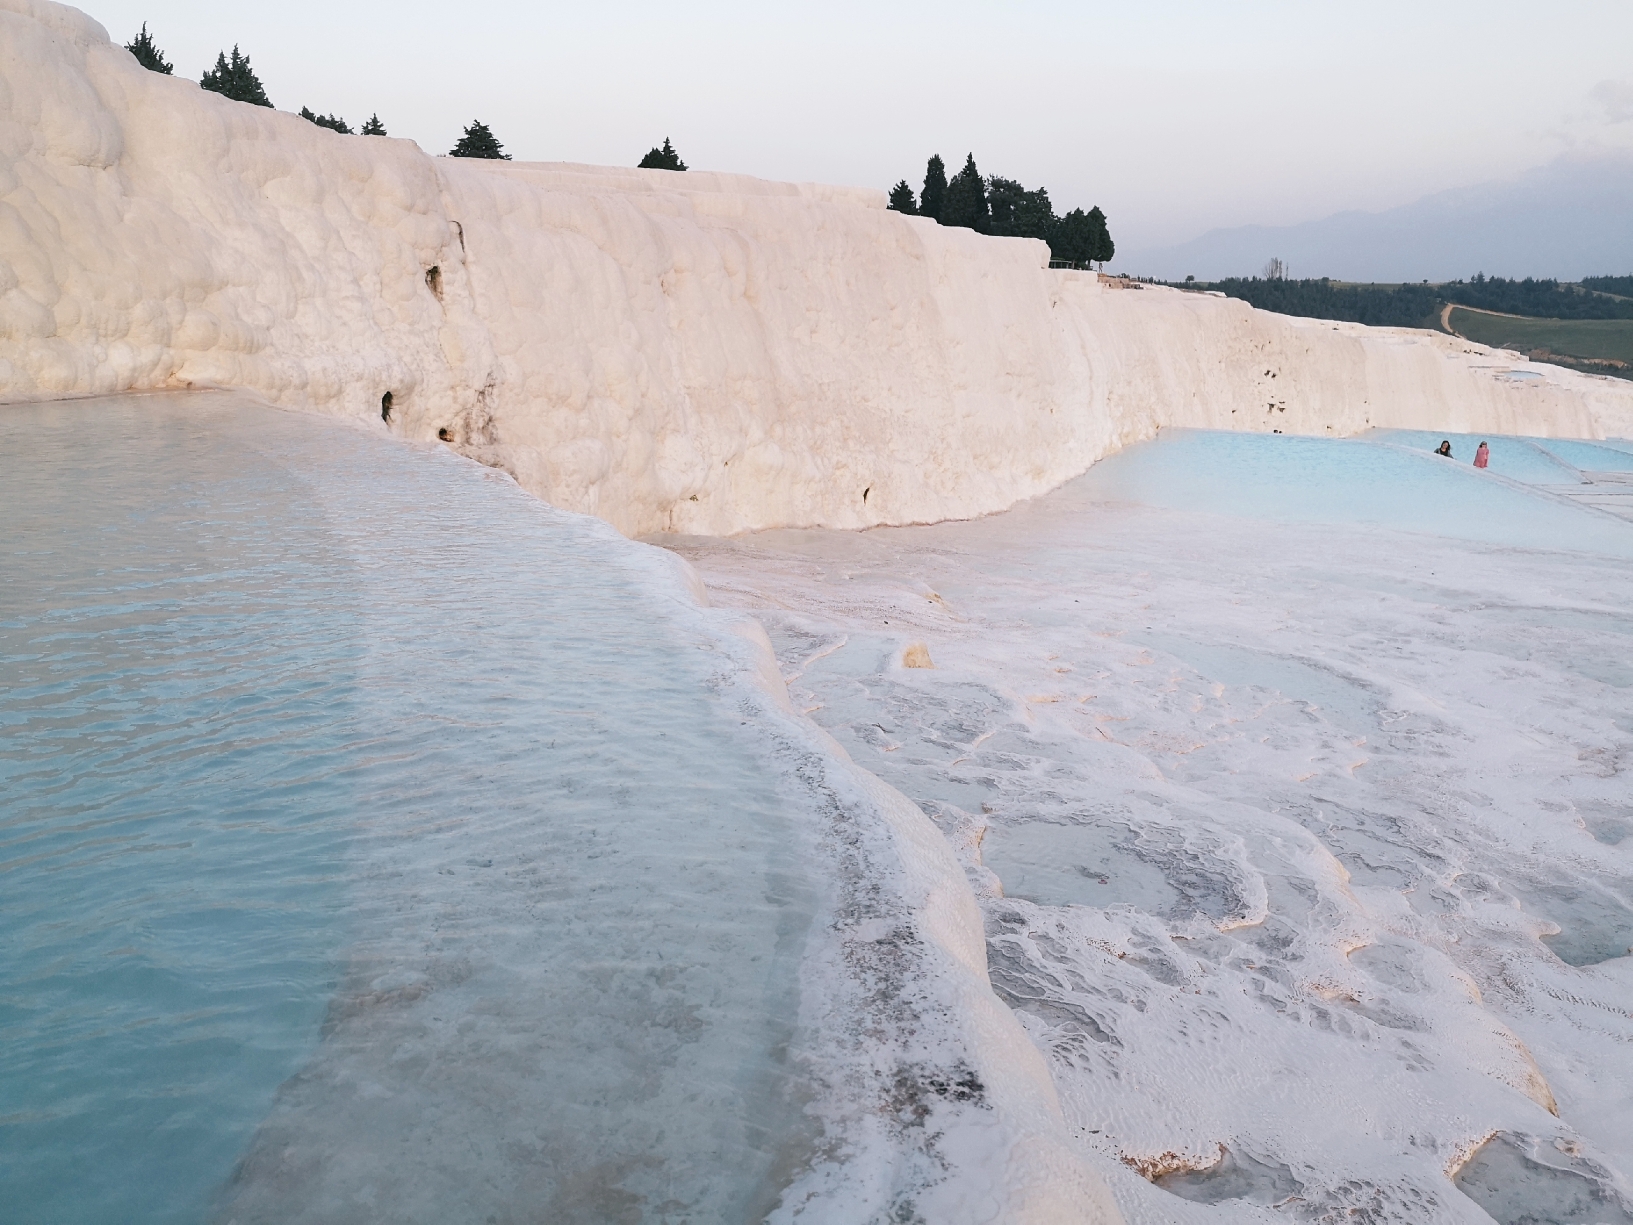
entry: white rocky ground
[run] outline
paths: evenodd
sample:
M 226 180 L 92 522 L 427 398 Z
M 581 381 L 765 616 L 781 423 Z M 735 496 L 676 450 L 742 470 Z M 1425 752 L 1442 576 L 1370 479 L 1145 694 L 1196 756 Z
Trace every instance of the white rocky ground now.
M 920 803 L 960 850 L 985 911 L 992 982 L 1045 1052 L 1083 1150 L 1098 1156 L 1129 1221 L 1487 1221 L 1633 1222 L 1633 1088 L 1626 1074 L 1633 1035 L 1633 809 L 1626 766 L 1633 747 L 1633 526 L 1508 483 L 1373 444 L 1257 440 L 1248 457 L 1199 435 L 1137 447 L 1051 495 L 982 521 L 850 533 L 783 530 L 726 540 L 667 539 L 700 570 L 716 603 L 754 610 L 770 631 L 793 697 L 864 765 Z M 1502 543 L 1541 526 L 1554 533 L 1554 547 Z M 1425 518 L 1413 506 L 1424 491 L 1444 512 Z M 1223 484 L 1197 491 L 1210 468 Z

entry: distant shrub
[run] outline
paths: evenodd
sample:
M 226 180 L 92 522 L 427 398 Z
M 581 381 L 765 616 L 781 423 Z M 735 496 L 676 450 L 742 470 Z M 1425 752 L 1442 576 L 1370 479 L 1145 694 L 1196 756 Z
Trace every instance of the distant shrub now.
M 388 134 L 385 127 L 376 114 L 372 114 L 369 120 L 365 122 L 360 130 L 360 134 L 384 136 Z

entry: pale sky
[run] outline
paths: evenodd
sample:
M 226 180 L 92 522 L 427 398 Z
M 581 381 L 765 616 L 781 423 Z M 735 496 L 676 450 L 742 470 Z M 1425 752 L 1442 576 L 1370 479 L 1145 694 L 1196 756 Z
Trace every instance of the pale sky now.
M 1633 149 L 1633 3 L 1628 0 L 1428 0 L 1064 3 L 707 3 L 548 3 L 303 0 L 238 4 L 192 0 L 92 0 L 87 10 L 123 43 L 145 22 L 180 74 L 196 79 L 222 49 L 239 44 L 280 109 L 336 112 L 355 126 L 376 110 L 391 133 L 445 153 L 471 118 L 485 120 L 515 158 L 630 165 L 667 134 L 692 168 L 886 188 L 904 176 L 918 189 L 929 153 L 940 152 L 953 171 L 972 150 L 981 170 L 1048 187 L 1058 211 L 1100 204 L 1121 247 L 1182 242 L 1216 226 L 1294 223 L 1350 208 L 1379 209 L 1541 165 L 1566 149 Z

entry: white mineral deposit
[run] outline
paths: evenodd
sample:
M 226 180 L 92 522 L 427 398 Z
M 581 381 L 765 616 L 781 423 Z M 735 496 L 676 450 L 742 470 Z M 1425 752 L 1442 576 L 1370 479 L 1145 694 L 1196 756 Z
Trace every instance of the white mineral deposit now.
M 1633 382 L 1574 372 L 1436 333 L 1284 317 L 1220 297 L 1050 267 L 1048 247 L 890 212 L 880 191 L 717 174 L 433 157 L 403 138 L 347 136 L 144 69 L 83 12 L 43 0 L 0 0 L 0 499 L 7 521 L 0 600 L 0 983 L 0 1178 L 27 1221 L 103 1222 L 729 1222 L 1071 1225 L 1178 1222 L 1633 1223 L 1633 814 L 1625 775 L 1633 740 Z

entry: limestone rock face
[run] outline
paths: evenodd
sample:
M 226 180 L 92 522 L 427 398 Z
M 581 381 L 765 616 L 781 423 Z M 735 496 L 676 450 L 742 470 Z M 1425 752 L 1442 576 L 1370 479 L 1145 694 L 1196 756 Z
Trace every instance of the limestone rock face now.
M 853 527 L 977 516 L 1050 489 L 1114 449 L 1169 425 L 1344 435 L 1373 425 L 1589 437 L 1633 433 L 1633 385 L 1538 366 L 1515 378 L 1514 359 L 1452 338 L 1277 317 L 1228 300 L 1149 287 L 1112 292 L 1092 273 L 1049 271 L 1043 243 L 984 237 L 885 210 L 883 193 L 722 175 L 432 158 L 405 139 L 339 136 L 288 114 L 231 102 L 186 80 L 145 71 L 83 13 L 41 0 L 0 0 L 0 400 L 193 387 L 241 388 L 277 405 L 340 415 L 415 439 L 443 438 L 559 506 L 601 515 L 625 532 L 727 533 L 790 524 Z

